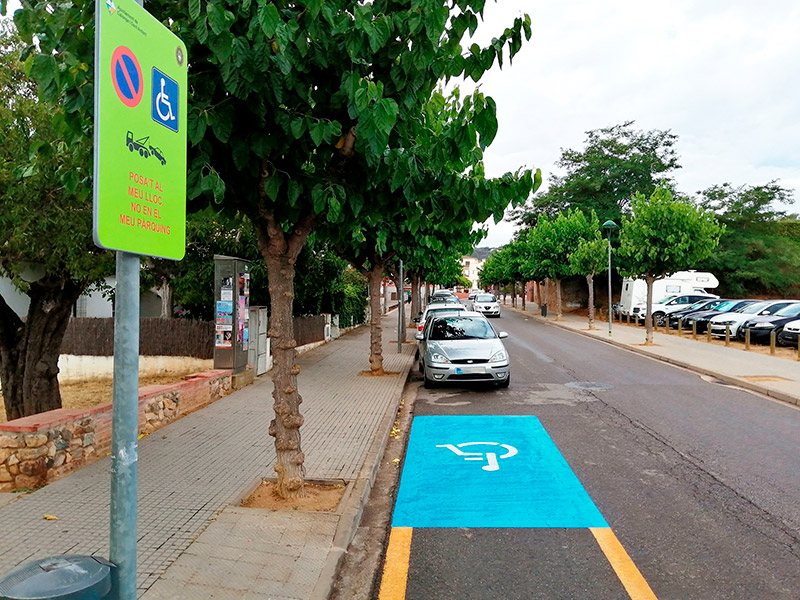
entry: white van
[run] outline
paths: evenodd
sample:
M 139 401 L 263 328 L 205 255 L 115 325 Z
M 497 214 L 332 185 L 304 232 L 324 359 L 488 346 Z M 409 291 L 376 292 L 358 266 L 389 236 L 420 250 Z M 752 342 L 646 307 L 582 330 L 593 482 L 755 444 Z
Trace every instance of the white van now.
M 653 302 L 655 303 L 668 296 L 675 296 L 697 292 L 704 293 L 709 288 L 715 288 L 719 285 L 719 281 L 712 273 L 690 270 L 676 272 L 668 277 L 654 281 L 653 286 Z M 623 282 L 619 308 L 620 314 L 632 316 L 634 306 L 646 303 L 647 293 L 646 281 L 642 279 L 623 278 Z

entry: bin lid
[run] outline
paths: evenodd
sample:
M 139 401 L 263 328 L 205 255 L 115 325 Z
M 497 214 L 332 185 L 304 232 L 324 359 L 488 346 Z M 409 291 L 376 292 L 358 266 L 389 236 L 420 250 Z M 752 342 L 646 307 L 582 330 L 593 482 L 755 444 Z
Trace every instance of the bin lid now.
M 0 580 L 0 600 L 102 600 L 111 589 L 111 569 L 114 565 L 103 558 L 84 555 L 66 555 L 41 559 L 20 566 Z

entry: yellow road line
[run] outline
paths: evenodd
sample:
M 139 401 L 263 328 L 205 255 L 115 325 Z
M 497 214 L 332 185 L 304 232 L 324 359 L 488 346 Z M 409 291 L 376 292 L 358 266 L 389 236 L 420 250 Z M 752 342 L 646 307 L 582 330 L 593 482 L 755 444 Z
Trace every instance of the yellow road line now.
M 657 600 L 652 590 L 615 535 L 610 528 L 589 528 L 606 557 L 632 600 Z
M 406 593 L 406 589 L 410 555 L 412 533 L 413 529 L 409 527 L 398 527 L 391 530 L 379 595 L 379 600 L 404 600 Z

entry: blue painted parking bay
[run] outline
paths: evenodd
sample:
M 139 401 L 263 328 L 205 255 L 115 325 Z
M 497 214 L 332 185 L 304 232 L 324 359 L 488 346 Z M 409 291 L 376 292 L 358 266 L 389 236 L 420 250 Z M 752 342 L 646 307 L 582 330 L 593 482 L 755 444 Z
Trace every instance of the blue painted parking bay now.
M 573 528 L 608 527 L 606 522 L 538 419 L 533 416 L 421 416 L 414 418 L 392 523 L 392 527 L 429 528 Z

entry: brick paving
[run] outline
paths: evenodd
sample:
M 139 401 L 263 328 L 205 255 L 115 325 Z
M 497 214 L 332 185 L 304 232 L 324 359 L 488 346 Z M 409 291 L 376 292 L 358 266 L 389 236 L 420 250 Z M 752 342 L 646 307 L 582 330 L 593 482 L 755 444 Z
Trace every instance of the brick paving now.
M 139 458 L 138 587 L 141 596 L 158 582 L 147 598 L 310 598 L 334 541 L 337 515 L 266 514 L 230 507 L 258 478 L 273 476 L 274 445 L 267 431 L 272 415 L 272 384 L 268 376 L 140 440 Z M 362 377 L 359 371 L 368 370 L 369 330 L 364 326 L 299 357 L 299 389 L 303 399 L 300 412 L 306 417 L 302 431 L 307 478 L 357 480 L 375 439 L 385 435 L 386 420 L 396 406 L 413 360 L 413 344 L 406 345 L 402 354 L 396 353 L 394 313 L 384 318 L 384 369 L 399 372 L 395 377 Z M 30 560 L 67 553 L 108 555 L 110 488 L 110 459 L 106 457 L 33 493 L 0 503 L 0 561 L 3 574 Z M 58 516 L 58 520 L 44 520 L 45 514 Z M 201 589 L 187 590 L 188 583 Z

